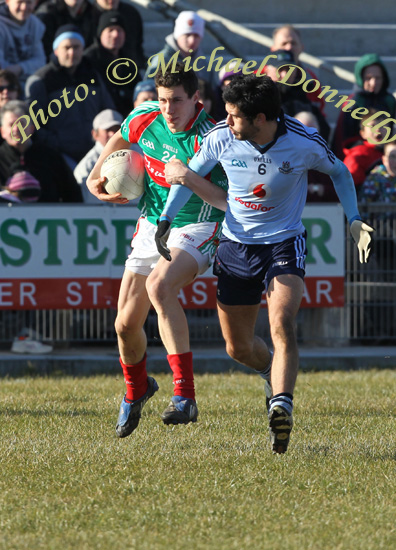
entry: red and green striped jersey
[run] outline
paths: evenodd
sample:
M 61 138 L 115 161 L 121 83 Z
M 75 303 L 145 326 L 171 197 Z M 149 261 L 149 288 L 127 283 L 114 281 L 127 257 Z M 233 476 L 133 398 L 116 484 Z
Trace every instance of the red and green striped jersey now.
M 188 124 L 184 131 L 172 133 L 169 129 L 162 115 L 157 101 L 143 103 L 132 111 L 124 121 L 121 128 L 122 136 L 125 140 L 131 143 L 138 143 L 143 151 L 146 171 L 145 182 L 145 191 L 140 200 L 138 206 L 142 213 L 154 225 L 162 212 L 169 193 L 170 185 L 166 183 L 164 175 L 164 165 L 173 158 L 179 159 L 187 164 L 198 149 L 205 133 L 215 126 L 215 123 L 203 109 L 202 105 L 198 103 L 197 110 L 194 117 Z M 200 199 L 197 195 L 193 194 L 187 203 L 180 211 L 173 221 L 172 226 L 177 227 L 200 222 L 221 222 L 224 217 L 224 212 L 219 210 Z M 227 179 L 220 165 L 217 165 L 208 176 L 212 182 L 227 190 Z

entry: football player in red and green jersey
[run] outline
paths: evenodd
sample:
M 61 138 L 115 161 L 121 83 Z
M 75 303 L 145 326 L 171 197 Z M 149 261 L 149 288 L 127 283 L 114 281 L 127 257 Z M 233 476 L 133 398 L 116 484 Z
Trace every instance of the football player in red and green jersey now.
M 217 247 L 226 203 L 227 180 L 220 166 L 216 166 L 202 185 L 201 198 L 194 194 L 172 222 L 167 244 L 172 254 L 172 262 L 168 262 L 158 253 L 154 238 L 158 219 L 164 208 L 170 187 L 165 181 L 164 166 L 174 157 L 186 163 L 197 151 L 204 134 L 216 124 L 205 112 L 199 100 L 198 83 L 196 76 L 192 71 L 186 72 L 182 63 L 174 72 L 169 68 L 156 76 L 155 82 L 158 94 L 158 102 L 145 102 L 131 112 L 118 132 L 107 143 L 87 181 L 90 192 L 103 201 L 123 204 L 129 202 L 118 194 L 108 195 L 103 186 L 105 179 L 100 177 L 100 169 L 105 158 L 114 151 L 128 148 L 133 143 L 137 143 L 143 151 L 146 171 L 144 192 L 138 205 L 141 211 L 132 242 L 132 250 L 127 260 L 119 294 L 116 328 L 121 362 L 127 389 L 121 404 L 116 430 L 118 437 L 127 437 L 138 426 L 143 406 L 158 389 L 157 382 L 146 373 L 146 354 L 147 340 L 143 329 L 151 303 L 157 311 L 160 334 L 168 354 L 167 358 L 173 374 L 174 395 L 161 417 L 165 424 L 195 423 L 198 415 L 193 376 L 192 354 L 190 349 L 188 325 L 183 309 L 177 298 L 180 290 L 209 267 Z

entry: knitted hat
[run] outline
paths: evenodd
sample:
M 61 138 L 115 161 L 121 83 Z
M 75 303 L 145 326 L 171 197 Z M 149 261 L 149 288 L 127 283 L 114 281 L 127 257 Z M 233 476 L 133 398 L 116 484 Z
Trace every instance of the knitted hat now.
M 156 89 L 154 80 L 149 79 L 141 81 L 137 84 L 134 90 L 133 97 L 133 101 L 135 101 L 136 100 L 139 93 L 148 91 L 156 93 Z
M 41 189 L 39 181 L 35 178 L 27 171 L 22 171 L 14 173 L 14 175 L 7 179 L 5 186 L 9 191 L 17 192 L 20 198 L 25 202 L 35 202 L 39 197 Z
M 205 22 L 196 12 L 192 11 L 181 11 L 175 21 L 175 23 L 173 35 L 176 40 L 183 34 L 198 34 L 202 38 L 204 35 L 204 30 Z
M 124 17 L 117 11 L 113 10 L 110 10 L 103 12 L 99 19 L 97 31 L 97 37 L 99 38 L 104 29 L 111 26 L 115 26 L 115 25 L 119 26 L 126 31 L 126 25 Z
M 57 49 L 62 41 L 66 39 L 73 39 L 71 38 L 77 39 L 81 42 L 84 49 L 85 45 L 85 41 L 83 36 L 81 33 L 80 29 L 76 26 L 72 24 L 67 24 L 59 27 L 56 32 L 54 37 L 53 46 L 53 52 Z
M 221 86 L 225 80 L 233 77 L 238 74 L 242 74 L 242 70 L 240 69 L 235 71 L 233 70 L 236 66 L 237 65 L 237 61 L 233 61 L 228 63 L 221 68 L 219 72 L 219 82 Z

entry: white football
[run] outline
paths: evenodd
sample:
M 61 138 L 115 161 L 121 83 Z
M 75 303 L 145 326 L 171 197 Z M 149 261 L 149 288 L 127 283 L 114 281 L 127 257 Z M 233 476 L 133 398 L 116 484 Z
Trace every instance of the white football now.
M 135 151 L 127 149 L 123 149 L 111 153 L 104 161 L 101 170 L 101 176 L 108 178 L 104 185 L 106 192 L 110 194 L 119 193 L 125 198 L 131 200 L 140 196 L 144 190 L 144 173 L 145 173 L 143 157 Z

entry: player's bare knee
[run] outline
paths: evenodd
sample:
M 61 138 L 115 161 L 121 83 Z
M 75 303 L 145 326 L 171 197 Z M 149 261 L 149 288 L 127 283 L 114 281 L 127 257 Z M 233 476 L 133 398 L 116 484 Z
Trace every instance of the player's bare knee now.
M 151 302 L 155 306 L 165 302 L 169 297 L 171 290 L 166 280 L 163 278 L 155 276 L 150 276 L 146 283 L 146 289 Z
M 135 333 L 139 330 L 141 330 L 141 327 L 132 322 L 126 323 L 122 317 L 117 316 L 114 324 L 116 333 L 119 338 L 124 341 L 127 341 L 130 336 Z
M 226 351 L 229 356 L 236 361 L 243 364 L 247 363 L 250 356 L 252 352 L 252 347 L 242 342 L 226 342 Z

